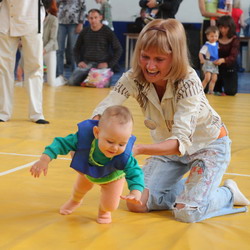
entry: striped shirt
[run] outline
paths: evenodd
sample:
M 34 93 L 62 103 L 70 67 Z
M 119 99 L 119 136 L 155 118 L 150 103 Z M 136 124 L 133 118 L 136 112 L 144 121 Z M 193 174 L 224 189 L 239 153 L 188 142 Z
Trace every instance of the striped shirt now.
M 115 66 L 118 62 L 121 56 L 122 52 L 122 47 L 118 39 L 112 30 L 106 25 L 102 25 L 102 28 L 97 31 L 93 31 L 90 26 L 88 27 L 84 27 L 80 34 L 78 38 L 74 49 L 74 53 L 76 60 L 77 64 L 82 61 L 86 63 L 93 62 L 99 63 L 106 62 L 108 63 L 108 67 L 111 68 Z

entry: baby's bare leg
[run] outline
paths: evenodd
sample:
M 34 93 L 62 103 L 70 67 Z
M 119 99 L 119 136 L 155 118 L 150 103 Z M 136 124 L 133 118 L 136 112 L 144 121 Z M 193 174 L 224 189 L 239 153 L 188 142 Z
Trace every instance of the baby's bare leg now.
M 120 196 L 122 193 L 125 180 L 125 178 L 123 178 L 109 183 L 100 185 L 101 187 L 101 194 L 99 211 L 97 219 L 97 222 L 101 224 L 106 224 L 111 223 L 112 219 L 111 218 L 111 212 L 115 210 L 116 210 L 119 205 L 120 200 Z
M 72 196 L 60 209 L 60 214 L 64 215 L 68 215 L 72 213 L 75 209 L 79 207 L 84 196 L 93 186 L 94 184 L 89 181 L 83 174 L 78 174 L 77 180 L 74 186 Z

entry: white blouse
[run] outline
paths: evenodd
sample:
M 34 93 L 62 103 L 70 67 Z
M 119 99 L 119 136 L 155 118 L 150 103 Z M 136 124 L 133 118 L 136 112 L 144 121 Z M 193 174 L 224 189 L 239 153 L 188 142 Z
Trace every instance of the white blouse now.
M 145 118 L 145 124 L 149 129 L 154 142 L 159 142 L 170 139 L 177 139 L 179 142 L 179 150 L 182 155 L 187 154 L 192 154 L 208 145 L 217 139 L 220 133 L 220 130 L 223 125 L 220 117 L 210 105 L 204 93 L 202 85 L 200 80 L 194 69 L 190 68 L 188 77 L 178 83 L 177 88 L 172 82 L 167 82 L 166 90 L 161 102 L 152 83 L 147 87 L 145 83 L 139 82 L 131 77 L 131 70 L 123 74 L 114 88 L 109 94 L 97 107 L 93 112 L 93 116 L 100 114 L 109 106 L 122 104 L 129 96 L 134 97 L 138 102 L 141 108 Z

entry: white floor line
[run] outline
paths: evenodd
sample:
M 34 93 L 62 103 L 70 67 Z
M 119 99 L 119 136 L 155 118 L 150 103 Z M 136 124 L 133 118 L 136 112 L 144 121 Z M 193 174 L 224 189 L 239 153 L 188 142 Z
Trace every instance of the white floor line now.
M 0 172 L 0 176 L 1 176 L 17 171 L 30 166 L 35 162 L 37 161 L 33 161 L 33 162 L 17 167 L 13 169 L 2 172 Z M 0 152 L 0 156 L 1 154 L 4 155 L 8 155 L 25 156 L 36 157 L 40 157 L 40 155 L 23 154 L 11 153 Z M 250 175 L 245 174 L 231 173 L 225 173 L 225 175 L 241 176 L 246 177 L 250 177 Z M 56 159 L 63 160 L 71 160 L 71 158 L 64 158 L 59 157 Z
M 27 164 L 14 168 L 0 173 L 0 176 L 6 175 L 17 171 L 31 166 L 37 161 L 32 161 L 34 162 L 31 162 Z

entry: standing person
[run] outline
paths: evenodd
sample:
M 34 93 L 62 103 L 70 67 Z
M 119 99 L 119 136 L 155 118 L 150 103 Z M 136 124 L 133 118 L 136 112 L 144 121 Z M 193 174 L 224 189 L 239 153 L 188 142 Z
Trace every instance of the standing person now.
M 241 28 L 243 28 L 243 30 L 246 25 L 245 21 L 244 20 L 244 13 L 242 9 L 241 8 L 241 4 L 240 0 L 234 0 L 233 5 L 232 14 L 232 18 L 234 19 L 236 26 L 236 32 L 237 36 L 240 36 Z
M 51 145 L 47 146 L 39 161 L 34 164 L 30 170 L 31 174 L 35 177 L 39 177 L 42 172 L 46 175 L 48 170 L 48 165 L 51 160 L 56 158 L 58 154 L 66 154 L 72 150 L 76 151 L 72 160 L 71 167 L 79 173 L 78 177 L 78 181 L 73 190 L 72 198 L 61 207 L 60 212 L 63 215 L 68 215 L 75 209 L 80 206 L 83 196 L 96 184 L 100 185 L 101 189 L 101 195 L 97 222 L 103 224 L 111 223 L 111 212 L 118 208 L 120 198 L 136 204 L 140 202 L 141 194 L 144 188 L 143 173 L 136 160 L 132 155 L 132 149 L 135 139 L 132 135 L 133 119 L 129 110 L 125 107 L 117 105 L 107 108 L 104 112 L 99 122 L 96 120 L 87 120 L 78 124 L 78 132 L 75 134 L 71 134 L 64 138 L 60 137 L 56 137 Z M 130 193 L 125 196 L 121 196 L 126 177 Z
M 219 66 L 219 75 L 214 90 L 216 92 L 220 95 L 220 93 L 233 96 L 237 93 L 238 87 L 237 61 L 237 55 L 238 57 L 240 43 L 239 39 L 236 35 L 236 26 L 234 21 L 231 16 L 223 16 L 217 20 L 217 25 L 220 31 L 219 42 L 219 59 L 213 63 Z
M 110 3 L 109 0 L 95 0 L 97 4 L 101 4 L 100 11 L 103 17 L 102 23 L 106 25 L 113 31 L 114 31 L 112 16 L 111 8 L 112 8 Z
M 177 14 L 180 4 L 183 1 L 181 0 L 150 0 L 146 1 L 144 0 L 140 0 L 139 2 L 139 6 L 143 8 L 157 9 L 157 11 L 155 13 L 155 18 L 161 18 L 165 19 L 170 18 L 175 18 L 176 13 Z
M 145 119 L 144 123 L 150 130 L 154 144 L 138 144 L 133 147 L 134 156 L 143 154 L 150 156 L 143 168 L 145 179 L 145 188 L 142 195 L 142 205 L 127 204 L 130 211 L 139 212 L 148 212 L 154 210 L 161 210 L 172 209 L 175 219 L 184 222 L 196 222 L 217 216 L 247 211 L 247 207 L 234 208 L 233 205 L 249 205 L 247 198 L 242 194 L 233 180 L 226 180 L 220 188 L 220 183 L 230 161 L 231 154 L 230 149 L 231 141 L 228 136 L 228 132 L 220 117 L 210 105 L 204 93 L 202 84 L 194 69 L 189 64 L 185 32 L 181 23 L 174 19 L 157 19 L 148 23 L 140 33 L 135 47 L 131 70 L 127 72 L 119 79 L 117 84 L 107 97 L 100 103 L 93 113 L 93 119 L 98 118 L 108 106 L 121 104 L 131 96 L 135 98 L 139 104 Z M 187 179 L 181 178 L 189 171 Z
M 57 37 L 58 29 L 57 8 L 56 0 L 52 0 L 51 5 L 46 8 L 46 10 L 47 16 L 45 17 L 44 24 L 43 43 L 44 49 L 43 47 L 44 62 L 47 67 L 47 81 L 50 86 L 55 86 L 56 84 L 56 51 L 58 48 Z
M 34 122 L 40 124 L 48 124 L 49 122 L 44 119 L 42 104 L 43 102 L 43 52 L 42 29 L 42 24 L 45 14 L 44 8 L 39 5 L 40 1 L 28 0 L 14 0 L 10 1 L 4 0 L 1 5 L 0 14 L 1 25 L 0 26 L 0 46 L 1 50 L 0 63 L 0 122 L 8 121 L 11 117 L 13 108 L 14 80 L 14 72 L 16 52 L 20 38 L 21 38 L 24 64 L 24 80 L 27 90 L 29 98 L 29 119 Z
M 217 12 L 216 10 L 216 12 L 223 15 L 231 15 L 232 13 L 233 0 L 218 0 Z M 214 18 L 212 17 L 210 22 L 211 26 L 215 26 L 216 24 L 216 18 Z
M 122 54 L 122 47 L 118 39 L 112 30 L 101 22 L 102 20 L 102 15 L 98 9 L 92 9 L 88 11 L 88 19 L 90 26 L 84 28 L 81 33 L 80 33 L 74 48 L 74 53 L 77 65 L 78 66 L 69 79 L 68 84 L 72 86 L 79 86 L 82 82 L 87 76 L 91 68 L 109 68 L 113 69 L 117 65 L 120 58 Z
M 58 34 L 58 45 L 59 47 L 57 51 L 57 84 L 64 84 L 68 81 L 64 77 L 64 65 L 65 43 L 67 37 L 67 44 L 69 47 L 69 52 L 71 56 L 71 70 L 72 72 L 76 69 L 73 49 L 78 35 L 81 31 L 83 26 L 85 15 L 85 11 L 86 7 L 85 4 L 85 0 L 57 0 L 58 10 L 58 19 L 59 23 Z
M 202 65 L 202 69 L 204 74 L 204 78 L 202 82 L 202 83 L 204 90 L 209 82 L 209 87 L 208 94 L 214 94 L 214 87 L 217 80 L 217 74 L 219 73 L 218 68 L 218 66 L 213 63 L 213 62 L 219 58 L 218 55 L 218 45 L 219 31 L 217 27 L 215 26 L 210 26 L 205 32 L 208 41 L 203 45 L 199 53 L 199 58 Z
M 205 31 L 210 25 L 211 27 L 211 19 L 214 18 L 216 19 L 223 15 L 219 13 L 217 13 L 218 1 L 219 0 L 198 0 L 200 12 L 203 17 L 204 17 L 201 30 L 201 44 L 203 44 L 206 42 L 206 38 Z

